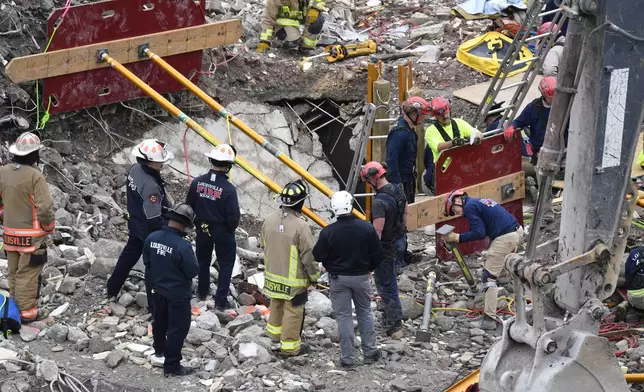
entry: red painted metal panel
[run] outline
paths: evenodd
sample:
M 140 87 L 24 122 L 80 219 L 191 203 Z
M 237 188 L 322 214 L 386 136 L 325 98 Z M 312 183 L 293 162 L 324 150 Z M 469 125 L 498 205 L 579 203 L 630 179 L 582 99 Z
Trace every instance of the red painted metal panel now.
M 50 51 L 115 40 L 164 31 L 204 24 L 205 18 L 200 6 L 192 0 L 113 0 L 71 7 L 57 30 L 50 47 Z M 120 75 L 109 68 L 95 70 L 50 78 L 45 81 L 42 101 L 45 108 L 51 95 L 59 104 L 50 108 L 50 113 L 58 113 L 138 98 L 145 95 Z M 150 61 L 127 64 L 126 67 L 160 93 L 164 93 L 181 90 L 183 86 Z M 185 76 L 189 76 L 192 71 L 201 69 L 202 51 L 197 51 L 168 57 L 164 59 Z M 64 10 L 56 9 L 48 20 L 48 37 Z
M 510 143 L 505 142 L 503 135 L 497 135 L 483 140 L 480 145 L 459 147 L 443 152 L 436 163 L 436 188 L 437 194 L 449 193 L 453 190 L 474 185 L 521 171 L 521 142 L 517 138 Z M 459 244 L 459 248 L 463 254 L 469 254 L 487 249 L 490 240 L 486 239 L 469 243 Z M 516 217 L 519 222 L 523 225 L 522 199 L 503 204 L 506 210 Z M 437 224 L 437 229 L 446 224 L 454 226 L 459 233 L 467 231 L 469 227 L 468 221 L 462 217 L 454 219 Z M 440 235 L 436 235 L 437 255 L 441 260 L 453 259 L 453 255 L 445 249 Z M 450 161 L 445 170 L 442 169 L 446 161 Z

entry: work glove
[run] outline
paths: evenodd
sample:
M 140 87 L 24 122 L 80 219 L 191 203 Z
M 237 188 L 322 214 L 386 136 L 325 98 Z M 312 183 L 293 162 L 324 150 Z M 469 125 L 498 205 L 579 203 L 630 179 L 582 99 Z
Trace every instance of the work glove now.
M 314 8 L 310 8 L 307 14 L 307 22 L 308 24 L 312 24 L 317 20 L 320 13 L 320 11 L 319 10 Z
M 269 49 L 270 45 L 269 42 L 263 41 L 261 41 L 257 47 L 256 52 L 258 53 L 262 53 L 268 49 Z
M 443 237 L 444 241 L 444 242 L 451 243 L 458 243 L 460 239 L 460 234 L 458 233 L 453 232 L 449 233 Z
M 481 144 L 481 138 L 477 136 L 478 137 L 475 137 L 473 144 L 473 145 L 477 145 Z
M 526 151 L 528 156 L 532 156 L 534 155 L 532 147 L 530 143 L 528 142 L 526 142 L 525 145 Z
M 462 138 L 456 138 L 452 140 L 452 146 L 461 146 L 467 144 L 468 141 L 466 139 Z
M 514 134 L 516 130 L 513 126 L 508 126 L 504 131 L 504 137 L 506 141 L 506 142 L 510 142 L 513 140 L 514 136 Z

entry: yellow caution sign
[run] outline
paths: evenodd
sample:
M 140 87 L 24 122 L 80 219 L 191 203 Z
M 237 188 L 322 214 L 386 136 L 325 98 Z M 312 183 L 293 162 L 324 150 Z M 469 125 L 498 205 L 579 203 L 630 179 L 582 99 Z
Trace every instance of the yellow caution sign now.
M 458 61 L 487 75 L 491 76 L 495 76 L 502 62 L 512 43 L 512 39 L 498 32 L 489 32 L 485 34 L 467 41 L 460 45 L 457 51 L 457 57 Z M 525 61 L 534 57 L 530 50 L 524 46 L 521 50 L 519 57 L 509 69 L 508 76 L 512 76 L 519 73 L 527 71 L 531 61 Z

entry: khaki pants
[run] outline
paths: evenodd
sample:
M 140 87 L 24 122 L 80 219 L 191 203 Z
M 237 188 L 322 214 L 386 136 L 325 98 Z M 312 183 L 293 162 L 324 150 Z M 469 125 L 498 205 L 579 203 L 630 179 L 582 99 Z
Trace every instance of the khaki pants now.
M 44 242 L 44 238 L 34 239 L 34 244 L 38 249 L 32 253 L 7 252 L 10 294 L 15 301 L 20 311 L 26 311 L 35 308 L 39 293 L 40 277 L 47 259 L 46 246 Z
M 512 232 L 501 236 L 493 240 L 488 250 L 488 253 L 485 264 L 485 269 L 491 274 L 496 277 L 499 277 L 502 273 L 504 269 L 505 258 L 507 254 L 515 252 L 519 244 L 523 241 L 524 233 L 523 229 L 521 226 L 516 232 Z
M 267 327 L 267 335 L 275 342 L 280 342 L 282 353 L 288 355 L 295 355 L 299 354 L 301 343 L 301 335 L 304 319 L 305 305 L 294 307 L 291 300 L 271 299 L 270 304 L 270 315 Z

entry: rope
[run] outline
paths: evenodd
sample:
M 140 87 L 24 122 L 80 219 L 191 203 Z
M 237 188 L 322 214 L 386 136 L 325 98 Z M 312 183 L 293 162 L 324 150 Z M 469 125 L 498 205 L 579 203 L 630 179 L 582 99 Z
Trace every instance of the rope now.
M 37 116 L 36 129 L 44 129 L 44 128 L 50 117 L 49 113 L 52 102 L 51 95 L 49 98 L 48 105 L 41 122 L 40 115 L 40 108 L 39 85 L 39 79 L 36 82 L 36 108 Z M 54 28 L 43 53 L 47 53 L 59 26 L 61 25 L 71 6 L 72 0 L 67 0 L 65 6 L 63 13 L 60 18 L 60 22 L 54 25 Z

